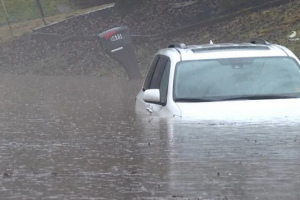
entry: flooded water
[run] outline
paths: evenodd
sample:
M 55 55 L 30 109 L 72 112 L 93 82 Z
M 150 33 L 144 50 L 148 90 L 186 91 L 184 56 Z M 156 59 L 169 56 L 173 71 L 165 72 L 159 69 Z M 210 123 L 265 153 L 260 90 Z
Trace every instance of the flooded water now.
M 224 124 L 209 122 L 184 121 L 179 119 L 160 119 L 149 116 L 139 117 L 134 114 L 134 98 L 141 86 L 142 81 L 131 81 L 91 77 L 52 77 L 0 75 L 0 199 L 23 200 L 38 199 L 77 200 L 94 199 L 205 199 L 209 200 L 262 199 L 278 200 L 287 199 L 300 199 L 300 127 L 297 123 L 289 124 L 236 124 L 232 123 Z

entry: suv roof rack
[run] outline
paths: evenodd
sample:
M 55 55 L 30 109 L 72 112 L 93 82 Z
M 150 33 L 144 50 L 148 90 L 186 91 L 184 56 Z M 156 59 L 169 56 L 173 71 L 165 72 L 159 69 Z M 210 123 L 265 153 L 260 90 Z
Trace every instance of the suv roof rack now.
M 178 48 L 185 49 L 188 47 L 183 43 L 174 43 L 176 44 L 171 44 L 167 47 L 170 48 Z
M 244 44 L 246 45 L 222 45 L 211 47 L 205 47 L 193 49 L 191 50 L 195 53 L 207 51 L 214 51 L 231 50 L 269 50 L 271 49 L 267 46 L 255 46 Z
M 271 44 L 267 41 L 263 39 L 259 38 L 254 38 L 250 39 L 249 43 L 254 44 L 258 44 L 269 45 Z

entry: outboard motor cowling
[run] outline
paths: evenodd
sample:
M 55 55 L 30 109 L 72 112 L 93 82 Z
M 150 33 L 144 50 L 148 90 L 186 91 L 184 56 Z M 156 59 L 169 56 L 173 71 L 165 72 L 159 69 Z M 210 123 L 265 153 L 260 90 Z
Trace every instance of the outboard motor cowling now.
M 128 75 L 129 79 L 140 79 L 142 78 L 140 70 L 133 46 L 132 41 L 131 35 L 128 27 L 124 26 L 122 27 L 118 27 L 108 30 L 104 32 L 99 35 L 100 42 L 102 46 L 106 53 L 114 59 L 124 67 Z

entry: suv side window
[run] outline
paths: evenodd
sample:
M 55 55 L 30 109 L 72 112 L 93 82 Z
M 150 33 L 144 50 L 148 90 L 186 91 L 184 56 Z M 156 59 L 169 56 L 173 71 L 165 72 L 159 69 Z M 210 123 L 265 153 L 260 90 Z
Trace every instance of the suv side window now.
M 160 56 L 156 66 L 154 70 L 153 75 L 151 80 L 149 89 L 160 89 L 160 93 L 161 101 L 162 105 L 166 105 L 167 101 L 167 96 L 169 79 L 170 69 L 170 62 L 169 58 L 164 56 Z
M 170 69 L 170 62 L 169 59 L 167 63 L 164 71 L 163 74 L 160 85 L 160 93 L 161 101 L 162 105 L 166 105 L 167 101 L 167 97 L 169 81 Z
M 160 85 L 161 83 L 162 77 L 164 73 L 165 68 L 169 60 L 165 57 L 164 56 L 160 56 L 155 68 L 151 81 L 149 89 L 160 89 Z
M 144 83 L 143 90 L 144 91 L 150 88 L 150 85 L 153 74 L 154 71 L 160 56 L 156 56 L 153 61 L 151 65 L 147 75 Z

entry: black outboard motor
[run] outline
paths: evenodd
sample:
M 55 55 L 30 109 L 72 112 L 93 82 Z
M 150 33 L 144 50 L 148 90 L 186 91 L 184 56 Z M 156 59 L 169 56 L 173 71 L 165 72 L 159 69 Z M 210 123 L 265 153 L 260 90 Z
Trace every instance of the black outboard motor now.
M 128 27 L 124 26 L 125 27 L 117 27 L 104 32 L 99 35 L 100 41 L 101 44 L 106 53 L 113 58 L 122 65 L 125 69 L 128 75 L 129 79 L 140 79 L 142 78 L 140 70 L 136 56 L 134 50 L 132 42 L 132 39 Z

